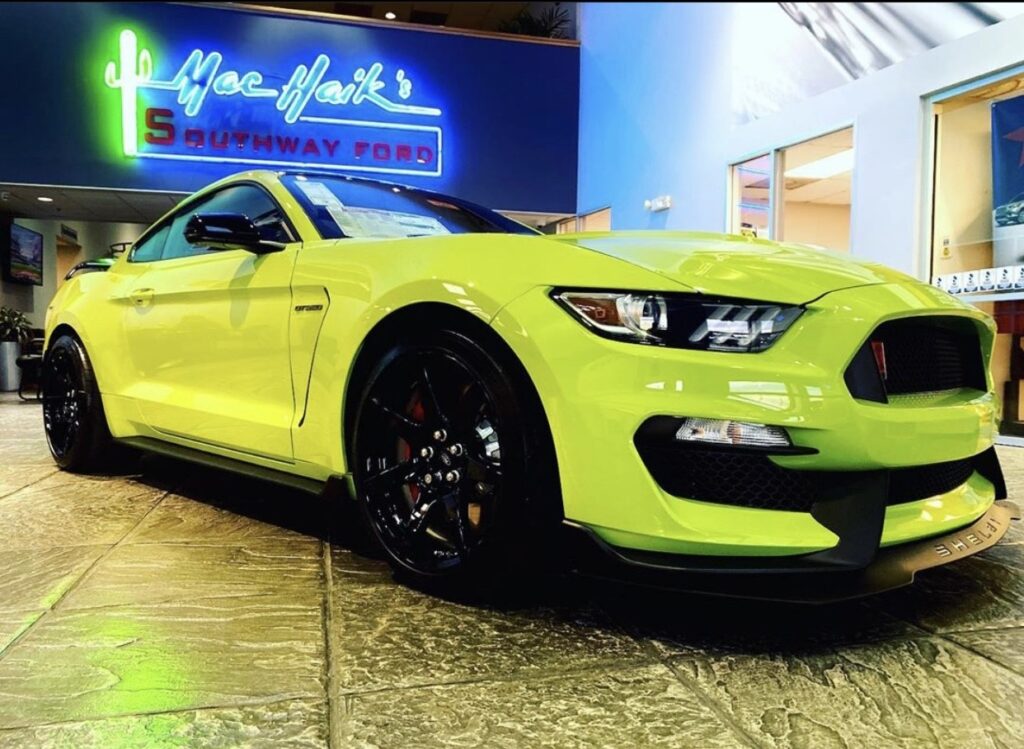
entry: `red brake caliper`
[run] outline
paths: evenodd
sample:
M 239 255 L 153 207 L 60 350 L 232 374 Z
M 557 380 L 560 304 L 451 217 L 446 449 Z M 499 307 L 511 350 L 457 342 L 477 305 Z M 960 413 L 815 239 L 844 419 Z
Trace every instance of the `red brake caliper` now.
M 425 411 L 423 405 L 422 399 L 419 394 L 415 394 L 411 402 L 408 415 L 416 422 L 422 423 L 425 418 Z M 402 455 L 401 459 L 404 461 L 410 460 L 413 452 L 413 447 L 407 442 L 403 442 Z M 415 505 L 419 500 L 420 489 L 418 485 L 413 484 L 408 487 L 412 501 Z

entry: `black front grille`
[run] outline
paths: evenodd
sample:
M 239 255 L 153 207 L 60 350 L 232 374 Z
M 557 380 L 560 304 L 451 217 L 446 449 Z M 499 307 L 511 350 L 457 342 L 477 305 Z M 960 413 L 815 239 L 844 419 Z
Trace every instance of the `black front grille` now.
M 966 389 L 987 390 L 986 380 L 978 330 L 974 322 L 966 318 L 946 316 L 926 316 L 898 319 L 884 323 L 874 330 L 845 372 L 846 383 L 852 395 L 859 399 L 886 402 L 889 396 Z
M 642 459 L 656 481 L 669 494 L 688 499 L 753 508 L 808 512 L 815 502 L 834 495 L 858 476 L 861 472 L 795 470 L 782 468 L 763 454 L 734 452 L 728 449 L 713 449 L 662 447 L 638 444 Z M 974 471 L 974 457 L 950 462 L 889 470 L 889 505 L 914 501 L 946 493 L 964 484 Z

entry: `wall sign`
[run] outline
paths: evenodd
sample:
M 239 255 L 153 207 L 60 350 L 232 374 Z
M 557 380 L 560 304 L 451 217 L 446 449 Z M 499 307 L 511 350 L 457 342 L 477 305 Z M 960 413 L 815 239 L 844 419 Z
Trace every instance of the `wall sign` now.
M 329 76 L 343 67 L 325 53 L 318 54 L 308 65 L 300 63 L 283 79 L 280 71 L 234 69 L 221 52 L 194 48 L 171 74 L 161 77 L 162 69 L 149 50 L 140 46 L 136 31 L 124 28 L 118 35 L 118 58 L 105 66 L 104 84 L 120 91 L 122 145 L 124 156 L 187 161 L 299 167 L 434 176 L 442 174 L 442 131 L 439 126 L 374 120 L 373 112 L 439 118 L 441 108 L 412 103 L 414 80 L 402 67 L 388 72 L 380 61 L 354 65 L 342 78 Z M 271 84 L 274 79 L 286 81 L 280 85 Z
M 0 183 L 190 192 L 224 176 L 253 168 L 304 168 L 377 177 L 441 191 L 503 210 L 567 213 L 575 212 L 578 136 L 579 48 L 572 46 L 291 16 L 268 10 L 189 3 L 94 2 L 82 3 L 5 2 L 0 25 L 0 65 L 9 73 L 0 89 Z M 54 54 L 52 39 L 61 39 L 60 54 Z
M 995 102 L 991 105 L 992 139 L 992 230 L 994 263 L 999 266 L 1013 266 L 1024 262 L 1024 95 Z

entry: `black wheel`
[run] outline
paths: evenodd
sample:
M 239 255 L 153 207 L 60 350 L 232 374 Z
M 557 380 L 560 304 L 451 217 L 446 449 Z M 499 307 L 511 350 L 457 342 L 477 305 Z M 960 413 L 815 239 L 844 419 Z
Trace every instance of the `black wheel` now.
M 507 364 L 462 333 L 443 329 L 390 345 L 367 376 L 355 417 L 352 455 L 357 496 L 368 525 L 388 556 L 393 568 L 422 582 L 475 580 L 541 557 L 535 532 L 539 523 L 549 524 L 562 511 L 552 484 L 552 463 L 545 443 L 537 437 L 548 432 L 536 403 L 503 372 Z
M 42 381 L 44 425 L 48 444 L 55 461 L 63 469 L 75 472 L 89 472 L 101 468 L 110 453 L 111 439 L 94 373 L 87 354 L 79 341 L 66 333 L 53 340 L 44 360 Z

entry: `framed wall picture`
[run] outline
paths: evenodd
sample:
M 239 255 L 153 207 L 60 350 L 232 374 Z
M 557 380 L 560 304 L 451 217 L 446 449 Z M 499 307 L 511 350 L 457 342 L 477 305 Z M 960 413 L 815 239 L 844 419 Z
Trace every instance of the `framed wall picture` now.
M 11 224 L 9 238 L 3 248 L 3 277 L 10 282 L 41 286 L 43 285 L 43 235 L 39 233 L 16 224 Z

